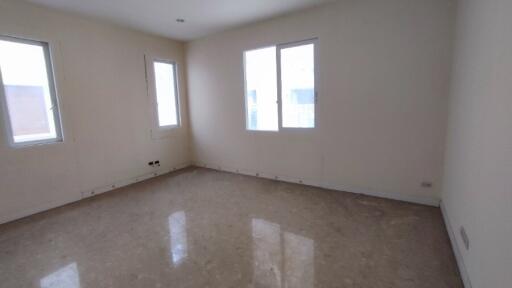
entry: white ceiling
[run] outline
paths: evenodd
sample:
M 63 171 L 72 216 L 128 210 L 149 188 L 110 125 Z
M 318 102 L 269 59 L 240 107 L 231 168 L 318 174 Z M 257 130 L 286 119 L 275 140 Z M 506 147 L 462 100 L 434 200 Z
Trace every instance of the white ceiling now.
M 27 1 L 44 6 L 94 17 L 139 30 L 179 40 L 192 40 L 213 33 L 241 25 L 269 18 L 332 1 L 333 0 L 28 0 Z M 176 18 L 182 18 L 187 21 L 181 24 L 176 22 Z

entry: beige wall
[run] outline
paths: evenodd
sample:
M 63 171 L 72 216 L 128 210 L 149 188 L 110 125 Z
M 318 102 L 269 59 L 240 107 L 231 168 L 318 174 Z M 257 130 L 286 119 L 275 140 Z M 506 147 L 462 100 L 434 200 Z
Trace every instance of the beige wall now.
M 473 288 L 511 288 L 512 278 L 512 186 L 509 181 L 512 175 L 512 38 L 511 30 L 512 22 L 510 15 L 512 8 L 512 0 L 461 0 L 459 9 L 452 90 L 450 104 L 449 123 L 446 156 L 445 180 L 442 194 L 443 204 L 451 226 L 455 232 L 455 237 Z M 470 249 L 466 250 L 463 245 L 459 233 L 460 226 L 465 226 L 470 242 Z
M 191 161 L 212 167 L 307 183 L 435 205 L 442 196 L 444 209 L 473 287 L 509 288 L 511 281 L 512 251 L 509 246 L 512 238 L 512 196 L 507 180 L 512 173 L 512 96 L 512 56 L 512 37 L 510 33 L 512 4 L 509 0 L 460 0 L 454 64 L 450 74 L 455 0 L 343 0 L 317 8 L 232 30 L 189 43 L 185 62 L 184 44 L 10 0 L 0 0 L 0 34 L 47 40 L 51 43 L 65 136 L 65 143 L 18 149 L 9 148 L 4 133 L 0 133 L 0 223 L 76 200 L 93 190 L 102 191 L 114 184 L 119 185 L 187 164 Z M 245 132 L 242 53 L 246 49 L 318 37 L 319 93 L 317 129 L 293 132 Z M 144 54 L 173 59 L 179 64 L 183 127 L 163 138 L 151 137 L 152 110 L 144 78 Z M 189 141 L 185 65 L 188 69 L 193 144 Z M 463 225 L 470 238 L 470 250 L 464 250 L 458 232 Z M 444 143 L 450 77 L 452 81 L 446 149 Z M 164 164 L 160 170 L 151 170 L 146 161 L 158 159 Z M 419 188 L 422 181 L 434 181 L 433 189 Z M 443 174 L 443 153 L 447 155 Z
M 81 192 L 90 193 L 92 189 L 106 190 L 111 184 L 121 185 L 149 173 L 166 171 L 190 161 L 184 56 L 184 47 L 182 43 L 160 38 L 63 13 L 52 11 L 15 1 L 0 0 L 0 34 L 45 40 L 51 43 L 65 139 L 64 143 L 17 149 L 9 148 L 4 132 L 0 133 L 0 223 L 82 198 Z M 175 60 L 180 66 L 182 115 L 184 127 L 176 130 L 167 138 L 153 139 L 150 134 L 152 112 L 145 82 L 144 57 L 145 53 Z M 148 161 L 158 159 L 163 163 L 161 169 L 155 170 L 147 165 Z
M 278 176 L 291 181 L 303 181 L 310 184 L 431 204 L 439 204 L 447 102 L 455 6 L 451 0 L 361 0 L 355 1 L 341 0 L 336 3 L 295 14 L 229 31 L 189 43 L 187 49 L 188 84 L 195 162 L 222 169 L 261 174 L 268 177 Z M 318 36 L 319 98 L 317 110 L 317 129 L 294 132 L 245 132 L 244 100 L 243 51 L 279 43 L 308 39 Z M 433 181 L 433 189 L 420 188 L 421 181 Z

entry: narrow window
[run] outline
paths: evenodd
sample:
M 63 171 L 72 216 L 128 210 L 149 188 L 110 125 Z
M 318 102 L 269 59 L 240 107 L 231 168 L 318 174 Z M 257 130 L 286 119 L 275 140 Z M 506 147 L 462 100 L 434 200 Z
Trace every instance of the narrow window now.
M 176 64 L 174 63 L 159 61 L 154 61 L 153 63 L 156 94 L 156 98 L 159 127 L 171 127 L 179 125 L 178 92 L 176 74 Z
M 57 142 L 62 141 L 62 136 L 60 118 L 48 43 L 0 36 L 0 94 L 5 114 L 5 118 L 9 134 L 10 141 L 13 146 Z
M 246 109 L 246 129 L 251 130 L 278 131 L 278 126 L 277 82 L 276 61 L 276 47 L 269 47 L 245 52 L 244 58 L 245 66 L 245 87 Z
M 282 127 L 287 128 L 315 128 L 315 82 L 314 43 L 280 48 L 280 69 L 281 91 Z

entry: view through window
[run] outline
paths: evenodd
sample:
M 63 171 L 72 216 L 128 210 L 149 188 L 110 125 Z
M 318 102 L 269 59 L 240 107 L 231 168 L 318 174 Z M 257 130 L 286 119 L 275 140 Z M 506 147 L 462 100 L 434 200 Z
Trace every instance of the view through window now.
M 178 126 L 178 107 L 177 94 L 176 71 L 176 65 L 173 63 L 154 61 L 154 73 L 156 90 L 158 121 L 160 127 L 173 126 Z
M 278 115 L 277 92 L 276 87 L 277 83 L 276 60 L 276 47 L 271 47 L 245 52 L 245 59 L 246 95 L 247 116 L 247 129 L 252 130 L 257 130 L 278 131 Z
M 250 130 L 271 131 L 278 131 L 280 127 L 285 128 L 315 128 L 315 105 L 316 99 L 315 80 L 315 45 L 313 40 L 293 44 L 281 45 L 244 52 L 246 115 L 246 128 Z
M 314 44 L 304 45 L 280 49 L 281 81 L 282 115 L 282 126 L 290 128 L 313 128 L 315 125 L 315 84 L 314 61 Z
M 48 43 L 0 37 L 0 81 L 3 91 L 4 101 L 7 111 L 11 135 L 13 144 L 57 141 L 61 139 L 58 107 L 53 84 L 53 74 L 51 70 Z

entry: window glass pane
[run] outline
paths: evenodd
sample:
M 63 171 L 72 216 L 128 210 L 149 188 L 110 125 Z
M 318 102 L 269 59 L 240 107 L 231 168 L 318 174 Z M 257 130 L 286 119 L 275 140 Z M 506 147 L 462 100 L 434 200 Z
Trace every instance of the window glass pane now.
M 157 106 L 159 126 L 167 126 L 178 125 L 176 93 L 176 82 L 174 64 L 159 62 L 154 62 L 154 69 L 156 89 Z
M 50 87 L 45 54 L 45 45 L 29 44 L 4 40 L 0 40 L 0 68 L 4 92 L 13 139 L 13 143 L 19 143 L 52 139 L 57 138 L 57 127 L 53 109 L 57 109 Z
M 252 130 L 257 130 L 278 131 L 277 87 L 276 56 L 276 47 L 272 47 L 245 52 L 246 106 L 247 129 Z
M 283 127 L 296 128 L 313 128 L 315 125 L 315 115 L 314 113 L 315 101 L 314 48 L 314 44 L 309 44 L 298 46 L 280 49 L 281 80 L 282 114 L 282 123 Z

